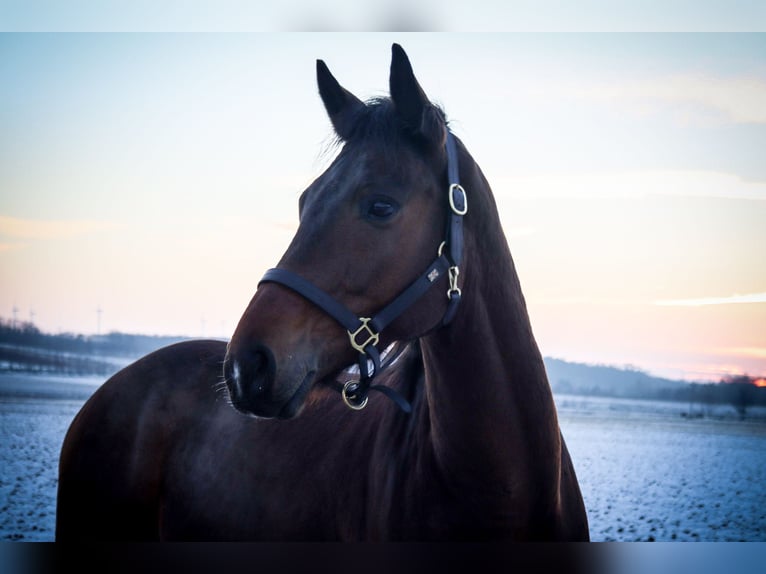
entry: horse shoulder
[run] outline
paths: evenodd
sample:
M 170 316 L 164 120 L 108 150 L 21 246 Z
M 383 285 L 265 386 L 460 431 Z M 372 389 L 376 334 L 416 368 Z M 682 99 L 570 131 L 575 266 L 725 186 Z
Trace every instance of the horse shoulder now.
M 167 456 L 183 430 L 185 421 L 191 417 L 213 417 L 218 410 L 224 412 L 230 410 L 223 397 L 216 395 L 226 343 L 214 341 L 190 341 L 169 346 L 154 352 L 119 371 L 96 391 L 73 420 L 63 443 L 60 460 L 56 539 L 87 538 L 149 539 L 158 537 L 157 506 Z

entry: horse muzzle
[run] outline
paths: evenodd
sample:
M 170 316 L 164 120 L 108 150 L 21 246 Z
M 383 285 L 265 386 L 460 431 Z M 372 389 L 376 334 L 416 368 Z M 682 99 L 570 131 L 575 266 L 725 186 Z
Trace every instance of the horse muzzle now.
M 269 348 L 261 344 L 255 344 L 251 347 L 228 350 L 224 363 L 224 378 L 233 407 L 239 412 L 261 418 L 292 418 L 299 413 L 316 375 L 316 368 L 312 366 L 308 360 L 293 359 L 278 370 L 274 354 Z

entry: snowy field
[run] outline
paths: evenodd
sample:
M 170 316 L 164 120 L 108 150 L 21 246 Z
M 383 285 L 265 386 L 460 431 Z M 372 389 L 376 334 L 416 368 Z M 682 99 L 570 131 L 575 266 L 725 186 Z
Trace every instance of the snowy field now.
M 718 406 L 705 418 L 688 418 L 690 406 L 684 403 L 577 397 L 559 397 L 557 401 L 561 428 L 573 459 L 589 517 L 591 538 L 597 541 L 766 541 L 766 413 L 753 409 L 751 420 L 739 421 L 733 407 Z M 700 406 L 694 405 L 691 412 L 698 412 Z
M 761 411 L 749 421 L 737 421 L 731 408 L 719 407 L 706 418 L 681 416 L 691 408 L 689 404 L 562 396 L 557 399 L 561 425 L 576 467 L 589 516 L 593 541 L 766 541 L 766 419 Z M 58 454 L 66 429 L 83 402 L 100 381 L 40 379 L 0 376 L 0 540 L 51 541 L 54 536 Z

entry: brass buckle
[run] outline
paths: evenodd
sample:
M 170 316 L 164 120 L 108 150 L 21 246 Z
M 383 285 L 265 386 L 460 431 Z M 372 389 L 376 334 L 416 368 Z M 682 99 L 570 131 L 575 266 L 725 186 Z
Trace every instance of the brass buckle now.
M 461 295 L 461 290 L 458 286 L 459 268 L 458 266 L 453 266 L 448 269 L 449 281 L 449 288 L 447 292 L 448 299 L 452 299 L 452 294 L 455 293 L 459 298 Z
M 350 408 L 354 410 L 362 410 L 367 405 L 368 397 L 366 397 L 359 403 L 355 393 L 359 385 L 357 381 L 349 380 L 344 385 L 342 392 L 342 398 L 345 404 Z
M 357 330 L 352 333 L 351 331 L 347 331 L 349 335 L 351 346 L 361 353 L 364 353 L 367 345 L 377 345 L 379 341 L 379 334 L 374 332 L 368 325 L 371 318 L 360 317 L 359 319 L 362 324 Z M 365 330 L 368 334 L 367 339 L 362 343 L 357 343 L 357 336 L 361 334 Z
M 461 185 L 457 183 L 450 184 L 449 193 L 449 203 L 452 210 L 456 215 L 462 216 L 466 214 L 468 209 L 467 202 L 467 197 L 466 193 L 464 189 Z M 462 210 L 457 208 L 455 203 L 454 192 L 458 191 L 462 194 L 463 204 Z

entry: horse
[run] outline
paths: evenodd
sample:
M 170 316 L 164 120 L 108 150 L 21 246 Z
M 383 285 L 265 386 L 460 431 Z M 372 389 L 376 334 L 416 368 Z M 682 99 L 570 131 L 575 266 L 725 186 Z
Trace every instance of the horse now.
M 331 165 L 300 195 L 298 231 L 276 267 L 265 274 L 229 341 L 186 341 L 156 351 L 120 371 L 98 389 L 72 421 L 61 451 L 56 520 L 56 540 L 469 541 L 525 540 L 588 541 L 587 516 L 571 459 L 560 430 L 553 397 L 491 189 L 477 163 L 450 129 L 444 111 L 428 99 L 403 48 L 394 43 L 390 71 L 390 96 L 363 101 L 341 86 L 321 59 L 316 61 L 319 93 L 337 137 L 339 150 Z

